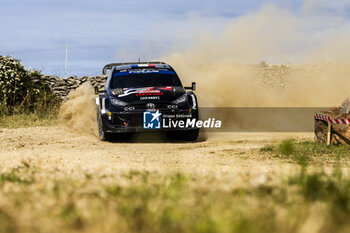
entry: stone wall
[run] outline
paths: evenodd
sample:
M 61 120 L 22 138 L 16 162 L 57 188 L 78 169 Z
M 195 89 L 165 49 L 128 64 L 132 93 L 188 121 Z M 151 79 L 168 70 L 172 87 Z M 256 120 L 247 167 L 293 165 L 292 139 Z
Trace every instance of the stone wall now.
M 60 99 L 62 100 L 66 99 L 69 93 L 77 88 L 81 85 L 87 82 L 90 83 L 93 87 L 97 86 L 102 89 L 104 85 L 107 78 L 107 76 L 84 76 L 80 78 L 74 76 L 67 78 L 62 78 L 55 76 L 44 75 L 40 77 L 33 77 L 32 80 L 34 82 L 43 82 L 47 84 L 51 89 L 54 94 Z

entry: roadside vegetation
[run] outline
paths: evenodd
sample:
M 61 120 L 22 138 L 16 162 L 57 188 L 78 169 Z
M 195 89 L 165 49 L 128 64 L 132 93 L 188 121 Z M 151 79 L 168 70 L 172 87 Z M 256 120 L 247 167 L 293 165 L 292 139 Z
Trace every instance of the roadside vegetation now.
M 47 126 L 51 126 L 57 124 L 58 120 L 57 114 L 58 113 L 54 112 L 53 113 L 41 114 L 32 114 L 34 113 L 27 114 L 23 113 L 21 114 L 7 115 L 0 117 L 0 128 L 23 128 L 30 127 Z
M 82 170 L 68 172 L 47 169 L 40 165 L 25 161 L 11 169 L 3 170 L 0 174 L 0 232 L 141 232 L 245 232 L 348 232 L 350 228 L 350 178 L 344 175 L 339 168 L 328 174 L 322 171 L 308 171 L 307 166 L 301 166 L 299 172 L 289 177 L 285 177 L 275 184 L 263 184 L 230 188 L 214 184 L 212 177 L 197 177 L 184 173 L 176 173 L 160 174 L 153 172 L 134 170 L 117 175 L 110 175 L 86 172 Z
M 19 127 L 24 127 L 53 124 L 57 114 L 60 102 L 51 91 L 47 84 L 40 82 L 32 82 L 32 80 L 41 76 L 42 74 L 38 71 L 29 69 L 28 71 L 23 67 L 19 61 L 11 57 L 0 56 L 0 127 L 8 127 L 12 128 Z M 38 120 L 43 121 L 41 124 Z
M 281 142 L 281 143 L 273 145 L 266 145 L 260 149 L 260 153 L 268 154 L 274 157 L 288 160 L 296 162 L 300 164 L 322 165 L 324 164 L 336 166 L 340 165 L 345 166 L 350 166 L 350 147 L 347 145 L 325 145 L 310 141 L 297 141 L 292 139 L 288 139 Z

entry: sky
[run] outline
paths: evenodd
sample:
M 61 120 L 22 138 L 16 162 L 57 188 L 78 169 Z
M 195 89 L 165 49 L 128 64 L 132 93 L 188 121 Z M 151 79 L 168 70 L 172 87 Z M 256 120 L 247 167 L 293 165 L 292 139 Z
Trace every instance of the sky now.
M 122 62 L 142 60 L 158 60 L 171 53 L 183 50 L 190 46 L 191 37 L 199 33 L 221 33 L 230 22 L 252 12 L 256 11 L 269 4 L 288 9 L 296 13 L 312 11 L 316 14 L 324 14 L 330 16 L 348 17 L 350 10 L 350 0 L 338 0 L 333 3 L 325 0 L 257 0 L 218 0 L 214 1 L 206 0 L 171 0 L 167 1 L 153 0 L 132 0 L 126 1 L 114 0 L 59 0 L 0 0 L 0 26 L 2 30 L 0 37 L 0 55 L 13 57 L 22 61 L 26 68 L 33 68 L 41 71 L 45 74 L 64 76 L 65 54 L 66 42 L 68 46 L 68 76 L 99 75 L 104 65 L 111 62 Z

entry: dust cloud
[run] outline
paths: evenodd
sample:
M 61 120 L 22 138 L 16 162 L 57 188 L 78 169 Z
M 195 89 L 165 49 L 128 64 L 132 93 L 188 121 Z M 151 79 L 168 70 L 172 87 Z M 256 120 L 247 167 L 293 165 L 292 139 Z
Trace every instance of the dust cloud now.
M 197 81 L 197 92 L 200 106 L 205 107 L 327 107 L 339 104 L 350 95 L 350 89 L 347 84 L 350 73 L 350 20 L 344 13 L 340 5 L 328 1 L 318 0 L 306 0 L 302 6 L 296 9 L 268 4 L 253 12 L 234 18 L 219 32 L 205 31 L 205 27 L 213 29 L 213 25 L 202 26 L 200 18 L 189 18 L 190 24 L 197 26 L 185 32 L 185 37 L 178 37 L 188 41 L 179 41 L 178 46 L 168 51 L 162 60 L 173 66 L 181 78 L 185 87 L 193 81 Z M 61 106 L 60 118 L 65 125 L 72 129 L 87 133 L 97 132 L 96 127 L 95 111 L 92 88 L 85 85 L 70 94 L 68 101 Z M 343 9 L 350 9 L 350 4 L 343 2 L 348 5 Z M 189 45 L 186 49 L 182 48 L 184 44 Z
M 68 100 L 62 104 L 59 114 L 59 119 L 61 123 L 69 129 L 80 132 L 80 133 L 89 134 L 97 136 L 97 129 L 95 103 L 95 98 L 92 86 L 88 83 L 85 83 L 68 95 Z
M 325 6 L 320 6 L 321 1 L 305 1 L 302 7 L 297 11 L 272 5 L 266 5 L 254 12 L 235 18 L 219 33 L 203 33 L 201 27 L 200 32 L 192 31 L 191 45 L 186 51 L 172 52 L 162 59 L 174 67 L 183 81 L 183 85 L 189 85 L 191 81 L 197 81 L 198 95 L 201 106 L 216 107 L 325 107 L 337 105 L 350 95 L 350 89 L 346 84 L 350 74 L 350 21 L 340 12 L 336 15 L 326 14 Z M 336 12 L 337 8 L 332 8 L 332 12 Z

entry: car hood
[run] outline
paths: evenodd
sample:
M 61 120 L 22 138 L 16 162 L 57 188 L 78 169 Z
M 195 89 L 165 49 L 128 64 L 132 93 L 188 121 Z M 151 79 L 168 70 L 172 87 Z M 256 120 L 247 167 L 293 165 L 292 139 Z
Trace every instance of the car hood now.
M 123 93 L 118 95 L 117 94 L 118 100 L 119 99 L 130 104 L 145 103 L 168 103 L 173 101 L 185 93 L 183 89 L 177 87 L 168 86 L 164 87 L 156 87 L 134 88 L 123 88 Z

